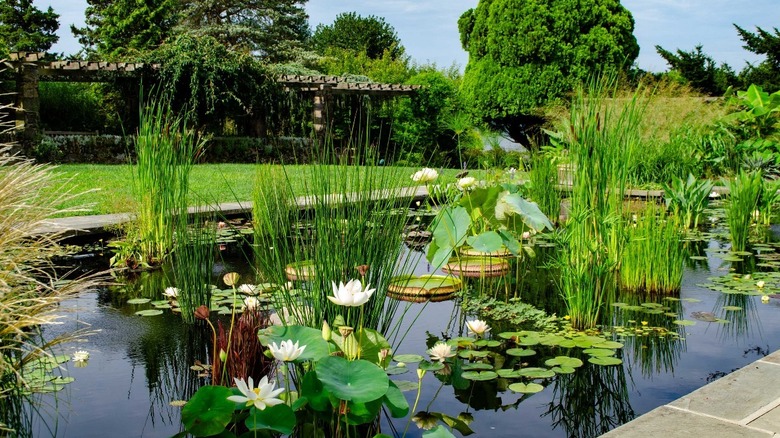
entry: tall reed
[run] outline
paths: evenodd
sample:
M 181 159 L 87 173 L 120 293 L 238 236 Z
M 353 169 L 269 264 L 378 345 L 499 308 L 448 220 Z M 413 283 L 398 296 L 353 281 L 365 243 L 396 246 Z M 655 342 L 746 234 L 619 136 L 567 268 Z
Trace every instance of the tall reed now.
M 580 86 L 572 103 L 570 117 L 562 125 L 563 137 L 568 144 L 574 167 L 574 177 L 571 195 L 570 219 L 566 226 L 565 253 L 560 259 L 561 279 L 559 287 L 576 328 L 587 328 L 595 325 L 604 302 L 614 292 L 616 285 L 616 273 L 626 240 L 625 225 L 623 218 L 623 202 L 628 176 L 628 165 L 641 143 L 640 121 L 645 107 L 638 92 L 630 99 L 613 100 L 608 103 L 607 98 L 615 94 L 615 76 L 606 75 L 592 81 L 586 89 Z
M 635 224 L 627 228 L 629 240 L 623 253 L 620 269 L 620 282 L 623 289 L 631 291 L 642 291 L 654 293 L 668 294 L 680 291 L 685 260 L 685 253 L 681 239 L 681 228 L 676 217 L 665 215 L 651 204 L 645 211 L 637 216 Z
M 386 334 L 391 330 L 391 322 L 399 301 L 385 299 L 384 294 L 397 266 L 402 244 L 402 233 L 406 220 L 409 201 L 407 193 L 397 182 L 404 180 L 398 172 L 406 172 L 402 169 L 349 165 L 328 140 L 315 147 L 315 163 L 305 169 L 305 185 L 300 203 L 307 222 L 296 227 L 299 205 L 295 202 L 291 184 L 283 170 L 269 171 L 267 167 L 261 167 L 254 199 L 255 242 L 259 275 L 267 281 L 284 284 L 288 281 L 285 270 L 295 272 L 298 266 L 301 280 L 296 280 L 296 292 L 285 288 L 275 295 L 278 299 L 275 304 L 278 311 L 290 313 L 296 322 L 319 328 L 324 320 L 333 322 L 337 315 L 344 316 L 348 325 L 357 326 L 359 318 L 363 317 L 363 326 L 376 329 Z M 377 291 L 362 309 L 343 315 L 341 307 L 336 306 L 326 298 L 332 294 L 332 282 L 346 282 L 351 279 L 359 279 Z M 369 149 L 368 145 L 355 144 L 353 162 L 360 164 Z M 289 265 L 294 262 L 306 262 L 307 265 Z M 367 267 L 363 273 L 358 267 Z
M 163 96 L 150 101 L 140 112 L 139 128 L 135 143 L 137 162 L 134 173 L 134 189 L 138 205 L 137 218 L 142 256 L 148 264 L 160 264 L 172 249 L 175 229 L 174 214 L 185 203 L 189 185 L 189 173 L 204 144 L 194 131 L 186 126 L 184 116 L 172 114 L 168 100 Z
M 726 205 L 726 219 L 730 232 L 733 251 L 745 251 L 747 244 L 754 212 L 758 211 L 759 203 L 763 189 L 763 177 L 760 171 L 749 172 L 741 170 L 732 181 L 726 182 L 730 192 L 728 201 Z
M 173 275 L 176 286 L 179 290 L 177 299 L 181 312 L 182 319 L 188 323 L 193 323 L 195 319 L 194 311 L 201 305 L 211 305 L 211 279 L 213 270 L 216 232 L 208 222 L 203 221 L 200 217 L 196 217 L 192 227 L 188 227 L 187 214 L 179 214 L 179 225 L 176 233 L 175 244 L 172 258 L 173 266 Z
M 537 203 L 541 211 L 547 215 L 553 223 L 558 223 L 561 206 L 561 194 L 558 186 L 558 169 L 556 163 L 550 155 L 539 153 L 533 155 L 531 169 L 529 173 L 530 184 L 529 191 L 529 198 Z

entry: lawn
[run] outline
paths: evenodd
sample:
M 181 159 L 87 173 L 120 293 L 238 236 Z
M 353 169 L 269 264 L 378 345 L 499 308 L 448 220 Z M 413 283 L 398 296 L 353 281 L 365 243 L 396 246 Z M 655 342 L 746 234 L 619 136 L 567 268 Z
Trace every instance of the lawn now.
M 61 207 L 68 207 L 83 205 L 89 206 L 77 214 L 85 215 L 130 212 L 134 211 L 132 166 L 128 165 L 99 165 L 79 164 L 57 166 L 56 171 L 63 175 L 63 188 L 70 187 L 76 192 L 87 192 Z M 257 175 L 258 167 L 252 164 L 204 164 L 194 166 L 191 176 L 190 205 L 200 205 L 251 200 L 255 178 L 263 176 Z M 305 194 L 305 166 L 285 166 L 287 174 L 296 194 Z M 418 168 L 386 167 L 390 179 L 400 185 L 410 186 L 414 185 L 410 177 Z M 454 182 L 458 169 L 446 169 L 442 171 L 443 181 Z M 333 168 L 343 172 L 343 166 Z M 348 169 L 359 169 L 359 167 L 348 167 Z

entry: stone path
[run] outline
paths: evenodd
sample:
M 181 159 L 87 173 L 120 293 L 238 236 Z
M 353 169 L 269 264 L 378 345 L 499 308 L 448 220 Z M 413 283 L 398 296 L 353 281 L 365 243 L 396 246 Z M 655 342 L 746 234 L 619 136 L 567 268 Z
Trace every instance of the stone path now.
M 658 408 L 630 422 L 607 433 L 602 437 L 639 438 L 655 437 L 672 438 L 714 437 L 721 438 L 780 437 L 780 351 L 777 351 L 666 405 Z

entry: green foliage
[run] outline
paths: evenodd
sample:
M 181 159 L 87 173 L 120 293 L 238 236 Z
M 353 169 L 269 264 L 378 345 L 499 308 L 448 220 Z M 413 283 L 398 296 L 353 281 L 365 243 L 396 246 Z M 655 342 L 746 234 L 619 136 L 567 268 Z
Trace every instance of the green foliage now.
M 22 51 L 35 52 L 47 52 L 56 41 L 60 38 L 55 33 L 59 27 L 59 14 L 55 13 L 50 5 L 46 11 L 42 11 L 35 6 L 31 0 L 7 0 L 0 3 L 0 56 L 5 56 L 6 52 Z
M 85 11 L 85 26 L 81 28 L 71 25 L 71 31 L 78 39 L 86 55 L 99 58 L 103 60 L 114 59 L 126 61 L 130 58 L 135 58 L 144 53 L 157 47 L 171 35 L 172 28 L 178 17 L 179 0 L 147 0 L 140 2 L 129 0 L 87 0 L 88 5 Z
M 178 194 L 184 198 L 179 204 L 179 209 L 177 213 L 178 222 L 173 251 L 173 271 L 174 283 L 179 290 L 177 301 L 180 307 L 182 319 L 188 323 L 195 323 L 195 309 L 202 305 L 211 306 L 211 290 L 210 283 L 214 261 L 214 248 L 216 240 L 216 234 L 214 229 L 197 214 L 192 229 L 188 227 L 189 216 L 187 212 L 186 192 Z
M 384 18 L 371 15 L 363 17 L 354 12 L 339 14 L 331 25 L 318 24 L 312 36 L 310 42 L 319 53 L 327 55 L 330 49 L 335 48 L 355 53 L 363 53 L 370 59 L 378 59 L 384 57 L 386 53 L 393 60 L 403 57 L 404 49 L 393 27 L 385 22 Z
M 175 30 L 175 34 L 186 35 L 196 39 L 205 38 L 214 39 L 232 51 L 239 51 L 243 53 L 253 52 L 266 62 L 285 62 L 295 57 L 296 52 L 301 50 L 302 42 L 308 37 L 308 20 L 303 6 L 305 0 L 183 0 L 178 25 Z
M 553 223 L 557 223 L 560 215 L 562 194 L 557 186 L 559 183 L 559 178 L 557 162 L 550 154 L 534 154 L 529 174 L 530 184 L 527 188 L 530 199 L 538 204 L 541 209 Z
M 160 78 L 170 91 L 174 108 L 187 110 L 188 121 L 196 126 L 209 126 L 212 131 L 220 128 L 227 117 L 232 117 L 248 125 L 253 125 L 270 117 L 270 108 L 274 101 L 279 101 L 277 93 L 278 87 L 274 81 L 269 79 L 266 69 L 250 54 L 233 51 L 213 37 L 207 36 L 197 37 L 190 35 L 182 35 L 165 44 L 149 55 L 148 60 L 161 63 Z
M 698 44 L 693 51 L 688 52 L 678 49 L 676 54 L 666 50 L 659 46 L 655 46 L 657 52 L 669 64 L 672 69 L 680 74 L 683 79 L 695 89 L 703 93 L 714 96 L 722 96 L 728 88 L 736 83 L 736 76 L 732 69 L 725 63 L 718 67 L 712 58 L 702 51 L 702 46 Z
M 536 114 L 541 106 L 560 98 L 577 84 L 599 70 L 624 69 L 631 65 L 638 54 L 639 48 L 633 35 L 634 22 L 630 13 L 616 0 L 537 0 L 518 2 L 511 0 L 482 0 L 475 9 L 470 9 L 461 16 L 458 23 L 463 47 L 470 54 L 463 81 L 463 100 L 472 104 L 471 111 L 477 119 L 499 122 Z
M 732 246 L 732 251 L 745 251 L 747 244 L 754 212 L 758 209 L 763 190 L 763 177 L 761 172 L 747 172 L 741 171 L 735 176 L 734 180 L 727 183 L 729 190 L 729 198 L 726 208 L 726 219 L 730 230 Z
M 708 203 L 710 194 L 715 184 L 708 180 L 697 181 L 693 175 L 689 174 L 686 181 L 681 178 L 675 178 L 670 185 L 664 185 L 666 207 L 671 211 L 679 218 L 681 225 L 685 228 L 697 228 L 702 214 Z
M 773 28 L 773 33 L 759 27 L 756 28 L 756 33 L 750 32 L 735 24 L 735 27 L 740 37 L 745 44 L 744 48 L 756 54 L 765 55 L 766 59 L 756 67 L 751 66 L 742 73 L 744 84 L 755 83 L 759 85 L 768 91 L 780 91 L 780 32 L 777 28 Z
M 410 73 L 408 57 L 393 58 L 389 52 L 385 52 L 377 58 L 371 58 L 366 53 L 343 48 L 328 48 L 325 53 L 326 56 L 322 57 L 317 64 L 317 68 L 324 73 L 330 75 L 353 77 L 362 81 L 369 80 L 382 83 L 404 83 L 409 77 Z
M 60 82 L 41 82 L 39 86 L 41 122 L 45 130 L 54 131 L 84 131 L 121 133 L 121 127 L 116 115 L 111 113 L 103 104 L 104 97 L 99 87 L 93 84 Z

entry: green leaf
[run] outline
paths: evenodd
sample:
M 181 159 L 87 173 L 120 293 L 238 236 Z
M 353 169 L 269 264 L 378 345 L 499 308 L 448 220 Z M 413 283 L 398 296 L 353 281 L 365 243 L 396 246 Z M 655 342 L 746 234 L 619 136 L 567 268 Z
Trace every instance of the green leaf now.
M 394 355 L 393 358 L 396 362 L 411 363 L 415 363 L 420 362 L 424 359 L 421 355 L 413 354 L 402 354 L 398 355 Z
M 146 309 L 148 310 L 143 310 L 135 312 L 135 314 L 139 316 L 143 316 L 147 317 L 154 316 L 162 315 L 164 313 L 163 310 L 157 309 Z
M 507 203 L 511 208 L 511 212 L 520 216 L 524 224 L 536 231 L 542 231 L 545 229 L 553 230 L 553 225 L 545 214 L 541 211 L 536 203 L 527 201 L 519 194 L 510 194 L 503 197 L 503 202 Z
M 323 385 L 317 377 L 316 371 L 310 371 L 304 375 L 301 387 L 301 398 L 306 398 L 313 410 L 322 412 L 324 411 L 329 412 L 331 408 L 329 396 Z
M 525 383 L 519 382 L 508 385 L 508 389 L 514 392 L 526 394 L 531 394 L 540 392 L 545 388 L 541 385 L 536 383 Z
M 555 376 L 555 372 L 551 370 L 543 368 L 533 367 L 523 368 L 519 370 L 520 375 L 526 377 L 534 379 L 541 379 L 550 378 Z
M 587 361 L 593 364 L 605 366 L 622 364 L 622 360 L 618 358 L 609 356 L 597 357 L 592 356 Z
M 682 326 L 691 326 L 696 324 L 696 322 L 695 321 L 685 320 L 676 320 L 672 322 L 674 323 L 674 324 Z
M 498 233 L 494 231 L 487 231 L 475 236 L 469 236 L 467 239 L 467 243 L 475 250 L 486 253 L 490 253 L 501 249 L 503 245 L 503 241 Z
M 266 347 L 275 342 L 278 346 L 283 341 L 292 339 L 293 343 L 298 342 L 300 346 L 306 346 L 302 354 L 296 359 L 296 362 L 307 361 L 316 361 L 323 357 L 328 356 L 330 352 L 328 343 L 322 337 L 322 330 L 296 325 L 288 326 L 272 326 L 258 331 L 258 338 L 261 344 Z
M 392 382 L 403 392 L 410 391 L 416 391 L 418 387 L 418 383 L 416 382 L 405 380 L 396 380 Z
M 436 371 L 440 370 L 444 368 L 444 364 L 443 364 L 439 362 L 433 362 L 423 361 L 418 365 L 419 369 L 427 371 Z
M 532 349 L 518 348 L 510 348 L 505 351 L 506 354 L 512 356 L 519 357 L 523 357 L 532 356 L 536 354 L 536 351 Z
M 440 248 L 448 247 L 453 248 L 461 246 L 464 242 L 471 224 L 471 219 L 467 210 L 463 207 L 458 206 L 456 207 L 447 207 L 441 210 L 441 211 L 432 225 L 432 231 L 434 240 Z
M 338 399 L 360 403 L 366 403 L 380 398 L 385 395 L 389 386 L 389 380 L 384 371 L 373 363 L 363 360 L 349 361 L 341 357 L 333 356 L 328 356 L 321 359 L 317 364 L 317 377 L 325 389 Z
M 383 401 L 385 406 L 387 406 L 393 418 L 403 418 L 409 413 L 409 406 L 407 401 L 401 390 L 399 388 L 394 382 L 390 381 L 387 393 L 384 396 Z
M 135 305 L 148 303 L 152 300 L 151 299 L 145 298 L 134 298 L 136 299 L 131 299 L 127 301 L 127 304 L 130 304 Z
M 291 408 L 285 404 L 274 405 L 263 410 L 259 410 L 254 407 L 250 408 L 249 415 L 245 421 L 245 425 L 250 431 L 267 429 L 287 435 L 291 434 L 296 425 L 296 418 L 295 414 Z
M 468 380 L 479 381 L 487 381 L 495 379 L 499 376 L 495 371 L 466 371 L 461 374 L 461 377 Z
M 545 365 L 552 367 L 557 366 L 573 368 L 581 367 L 583 364 L 582 360 L 566 356 L 559 356 L 545 361 Z
M 200 388 L 184 406 L 181 413 L 182 422 L 186 430 L 197 437 L 215 435 L 224 431 L 226 426 L 231 420 L 236 404 L 227 398 L 233 395 L 232 389 L 221 386 L 205 386 Z
M 422 434 L 423 437 L 432 438 L 456 438 L 450 431 L 443 426 L 438 425 L 432 429 L 427 431 Z

